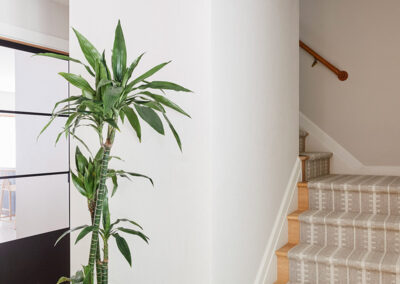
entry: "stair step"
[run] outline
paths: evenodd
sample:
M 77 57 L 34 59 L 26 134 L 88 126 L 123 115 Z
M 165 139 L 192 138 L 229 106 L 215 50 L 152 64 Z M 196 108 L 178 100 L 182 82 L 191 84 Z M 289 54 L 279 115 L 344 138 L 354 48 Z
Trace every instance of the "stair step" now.
M 334 246 L 320 246 L 301 243 L 293 248 L 288 253 L 288 257 L 290 261 L 299 261 L 329 265 L 353 268 L 359 270 L 370 270 L 387 273 L 395 274 L 399 265 L 398 262 L 400 259 L 400 254 L 391 252 L 384 252 L 370 251 L 362 249 L 356 249 L 342 248 Z
M 328 175 L 330 172 L 330 158 L 332 157 L 332 153 L 326 152 L 301 152 L 299 156 L 302 162 L 302 181 L 308 181 L 315 178 Z
M 309 180 L 308 187 L 310 189 L 316 188 L 317 189 L 327 189 L 338 190 L 357 191 L 382 192 L 396 193 L 400 193 L 400 176 L 390 176 L 368 175 L 342 175 L 336 174 L 334 175 L 329 175 Z
M 333 153 L 329 152 L 301 152 L 300 151 L 299 156 L 306 157 L 307 160 L 313 160 L 328 159 L 332 157 L 333 155 Z
M 309 134 L 305 131 L 301 129 L 299 131 L 299 152 L 304 152 L 305 150 L 306 138 L 308 135 Z
M 346 175 L 327 175 L 325 176 L 312 179 L 308 182 L 309 196 L 309 209 L 317 210 L 336 211 L 359 212 L 384 215 L 400 215 L 400 177 L 382 176 Z
M 298 220 L 305 223 L 347 227 L 356 227 L 366 229 L 370 228 L 382 230 L 387 230 L 400 231 L 400 216 L 396 215 L 371 214 L 369 213 L 348 212 L 338 211 L 315 210 L 309 210 L 297 215 Z M 290 214 L 290 218 L 296 218 L 297 211 L 294 215 Z
M 318 210 L 309 210 L 299 216 L 300 243 L 304 243 L 322 246 L 328 245 L 332 246 L 361 249 L 372 251 L 390 251 L 400 254 L 400 216 L 384 215 L 371 214 L 348 212 L 330 212 Z
M 288 243 L 282 247 L 275 252 L 277 256 L 280 256 L 287 257 L 289 250 L 291 250 L 294 246 L 295 248 L 296 244 L 292 244 Z

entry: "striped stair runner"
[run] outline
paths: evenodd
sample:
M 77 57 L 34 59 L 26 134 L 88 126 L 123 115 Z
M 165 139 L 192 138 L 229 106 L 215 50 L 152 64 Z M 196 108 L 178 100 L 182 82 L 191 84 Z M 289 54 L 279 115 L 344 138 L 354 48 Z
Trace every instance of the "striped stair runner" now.
M 288 251 L 289 265 L 289 279 L 291 284 L 303 283 L 325 283 L 400 284 L 400 177 L 394 176 L 350 175 L 341 175 L 329 174 L 329 161 L 332 153 L 307 153 L 302 145 L 302 137 L 308 136 L 300 134 L 300 143 L 301 155 L 307 155 L 310 161 L 319 161 L 305 168 L 306 172 L 310 169 L 311 173 L 306 173 L 308 183 L 309 209 L 299 215 L 300 229 L 300 243 Z M 311 167 L 319 167 L 318 171 Z

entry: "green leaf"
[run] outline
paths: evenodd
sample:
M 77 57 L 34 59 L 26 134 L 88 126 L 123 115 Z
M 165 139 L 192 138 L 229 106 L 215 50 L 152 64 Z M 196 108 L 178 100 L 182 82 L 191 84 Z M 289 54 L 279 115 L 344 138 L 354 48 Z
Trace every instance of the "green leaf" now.
M 84 178 L 84 182 L 85 190 L 89 199 L 91 199 L 95 190 L 94 188 L 94 184 L 95 180 L 92 174 L 93 174 L 93 164 L 89 164 L 89 168 L 85 169 Z
M 128 84 L 127 89 L 130 90 L 134 87 L 133 86 L 140 82 L 141 82 L 151 76 L 157 72 L 165 66 L 171 62 L 172 61 L 170 61 L 158 65 L 154 67 L 140 76 L 138 77 L 130 83 Z
M 113 197 L 117 190 L 118 186 L 117 176 L 115 174 L 110 178 L 112 178 L 113 186 L 112 196 L 111 194 L 112 198 Z
M 94 230 L 94 227 L 92 226 L 87 226 L 89 227 L 85 227 L 79 234 L 75 242 L 75 244 L 76 244 L 88 234 Z
M 68 128 L 76 117 L 80 115 L 79 113 L 73 113 L 73 114 L 69 116 L 65 124 L 65 128 Z
M 84 276 L 83 283 L 81 284 L 93 284 L 94 282 L 92 278 L 93 277 L 92 270 L 91 266 L 87 265 L 88 266 L 83 266 Z
M 38 56 L 43 56 L 55 58 L 63 60 L 70 61 L 77 63 L 82 64 L 90 74 L 90 75 L 95 76 L 93 72 L 90 68 L 90 67 L 86 65 L 79 60 L 72 58 L 68 56 L 54 53 L 37 53 L 39 54 L 34 54 Z
M 153 81 L 143 85 L 139 86 L 139 89 L 145 89 L 149 88 L 153 89 L 172 90 L 177 91 L 188 92 L 192 92 L 192 91 L 181 86 L 177 84 L 171 82 L 163 81 Z
M 141 118 L 145 121 L 155 130 L 159 133 L 163 135 L 164 135 L 164 128 L 161 120 L 157 114 L 154 110 L 148 107 L 144 107 L 137 104 L 135 104 L 135 108 Z
M 182 146 L 180 138 L 178 134 L 173 125 L 165 114 L 163 114 L 163 115 L 169 126 L 171 130 L 180 149 L 182 152 Z
M 65 277 L 61 277 L 56 284 L 59 284 L 67 282 L 71 282 L 72 280 L 69 278 Z
M 102 64 L 103 62 L 104 71 L 102 67 L 101 69 L 102 75 L 102 78 L 106 78 L 110 80 L 111 80 L 111 74 L 106 61 L 105 55 L 105 51 L 103 51 L 101 59 Z M 104 72 L 105 70 L 105 74 Z M 107 77 L 104 77 L 105 76 Z
M 119 116 L 120 118 L 122 123 L 124 123 L 125 119 L 125 113 L 122 111 L 119 112 Z
M 102 214 L 103 227 L 105 231 L 109 231 L 110 229 L 111 224 L 110 217 L 109 207 L 108 202 L 108 197 L 106 197 L 103 202 L 103 216 Z
M 116 240 L 116 242 L 117 246 L 121 253 L 125 258 L 128 262 L 130 266 L 132 266 L 132 262 L 130 250 L 128 245 L 125 239 L 118 234 L 116 233 L 113 235 Z
M 65 78 L 68 82 L 77 87 L 92 94 L 95 94 L 95 92 L 91 87 L 89 83 L 82 77 L 71 73 L 60 72 L 59 75 L 60 75 Z
M 119 130 L 119 128 L 116 122 L 112 119 L 106 119 L 105 121 L 109 124 L 114 128 L 118 130 Z
M 117 87 L 109 86 L 105 89 L 103 99 L 103 104 L 104 110 L 106 114 L 110 112 L 112 108 L 116 103 L 118 101 L 123 89 L 122 87 Z
M 101 161 L 103 157 L 104 153 L 104 149 L 105 148 L 101 147 L 100 148 L 96 154 L 95 159 L 94 157 L 95 161 Z
M 33 55 L 34 56 L 41 56 L 50 57 L 63 60 L 70 61 L 78 63 L 82 63 L 82 62 L 78 60 L 65 55 L 53 53 L 38 53 Z
M 128 219 L 123 218 L 121 219 L 117 219 L 111 226 L 111 228 L 117 224 L 121 222 L 128 222 L 138 227 L 143 230 L 142 226 L 141 226 L 137 223 L 133 221 Z
M 165 97 L 160 95 L 154 94 L 150 92 L 144 91 L 146 92 L 142 92 L 139 94 L 143 94 L 148 96 L 154 99 L 158 102 L 180 113 L 188 117 L 190 117 L 191 116 L 184 111 L 184 110 L 174 103 Z
M 141 126 L 138 118 L 136 114 L 133 109 L 127 106 L 126 106 L 122 108 L 123 113 L 125 113 L 125 114 L 128 119 L 128 120 L 132 127 L 135 131 L 140 142 L 141 140 Z
M 81 34 L 76 30 L 74 28 L 73 30 L 77 38 L 80 45 L 82 51 L 89 64 L 90 64 L 93 69 L 95 68 L 95 60 L 101 58 L 100 54 L 94 46 Z
M 84 169 L 87 167 L 88 163 L 88 162 L 85 156 L 83 155 L 78 146 L 77 145 L 75 152 L 75 163 L 78 171 L 82 174 L 84 173 Z
M 142 104 L 141 105 L 149 107 L 155 110 L 160 112 L 165 113 L 165 110 L 161 104 L 156 101 L 148 101 L 150 102 L 146 102 Z
M 133 72 L 139 63 L 141 59 L 144 54 L 143 52 L 139 57 L 134 60 L 128 69 L 125 73 L 122 82 L 122 86 L 126 86 L 126 84 L 131 77 Z
M 129 175 L 137 177 L 141 177 L 145 178 L 149 180 L 154 187 L 154 185 L 153 180 L 149 177 L 145 175 L 132 172 L 128 172 L 122 171 L 124 174 L 125 173 Z M 120 170 L 119 172 L 118 170 L 118 173 L 121 172 Z
M 88 227 L 88 225 L 81 225 L 83 226 L 76 227 L 72 229 L 65 231 L 57 240 L 54 245 L 55 247 L 59 241 L 67 235 L 70 234 L 70 233 L 83 228 Z
M 39 138 L 43 132 L 47 129 L 57 116 L 55 115 L 53 115 L 50 119 L 49 121 L 43 128 L 40 132 L 37 138 L 38 140 Z
M 148 243 L 149 238 L 147 236 L 140 232 L 135 230 L 121 227 L 120 227 L 118 228 L 117 229 L 117 230 L 130 234 L 135 235 L 141 238 L 147 243 Z
M 60 101 L 57 102 L 54 107 L 52 112 L 53 114 L 55 110 L 58 106 L 59 105 L 62 103 L 70 102 L 76 100 L 80 99 L 82 97 L 80 96 L 73 96 L 69 97 Z
M 85 278 L 84 274 L 85 273 L 81 270 L 77 271 L 71 278 L 71 283 L 74 284 L 83 284 L 84 278 Z
M 101 79 L 98 84 L 97 87 L 98 90 L 102 87 L 112 84 L 112 81 L 110 80 L 105 79 Z
M 116 28 L 114 44 L 112 54 L 112 67 L 115 81 L 121 82 L 123 78 L 126 68 L 127 54 L 124 36 L 123 33 L 120 22 L 119 20 Z
M 86 190 L 81 180 L 72 172 L 71 171 L 71 176 L 73 183 L 77 189 L 83 196 L 88 197 L 87 194 Z

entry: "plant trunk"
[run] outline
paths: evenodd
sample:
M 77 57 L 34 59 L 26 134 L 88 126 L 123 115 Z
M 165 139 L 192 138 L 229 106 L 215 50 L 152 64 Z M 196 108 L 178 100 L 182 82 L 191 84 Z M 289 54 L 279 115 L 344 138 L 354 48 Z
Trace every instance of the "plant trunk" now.
M 105 150 L 102 159 L 101 169 L 100 182 L 99 188 L 97 192 L 96 205 L 94 213 L 93 226 L 94 228 L 92 234 L 90 250 L 89 262 L 88 264 L 90 268 L 90 272 L 93 280 L 94 268 L 97 256 L 99 252 L 98 247 L 99 249 L 99 229 L 103 206 L 103 202 L 105 197 L 106 191 L 105 185 L 108 169 L 109 158 L 110 152 L 112 146 L 110 141 L 108 138 L 104 146 L 103 146 Z
M 97 283 L 103 283 L 103 271 L 101 259 L 100 253 L 100 249 L 99 242 L 97 244 L 96 264 L 96 271 Z
M 104 256 L 104 260 L 102 264 L 102 284 L 108 284 L 108 239 L 104 240 L 104 253 L 103 251 Z
M 96 273 L 97 283 L 103 283 L 102 280 L 102 264 L 101 259 L 99 241 L 97 245 L 96 264 Z M 91 219 L 91 222 L 92 226 L 94 222 L 94 218 L 95 214 L 94 214 L 96 202 L 93 200 L 89 200 L 88 203 Z

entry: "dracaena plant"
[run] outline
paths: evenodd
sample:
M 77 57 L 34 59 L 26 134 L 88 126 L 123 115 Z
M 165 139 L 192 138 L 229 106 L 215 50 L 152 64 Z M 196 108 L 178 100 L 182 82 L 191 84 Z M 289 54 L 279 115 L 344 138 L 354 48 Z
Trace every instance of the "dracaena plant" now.
M 87 64 L 79 60 L 62 55 L 50 53 L 43 53 L 39 55 L 66 60 L 83 65 L 92 78 L 88 81 L 79 75 L 68 73 L 58 73 L 72 85 L 78 88 L 80 93 L 58 102 L 55 106 L 52 117 L 42 132 L 60 115 L 69 116 L 57 138 L 57 142 L 63 134 L 77 139 L 91 153 L 84 141 L 77 136 L 76 129 L 80 127 L 88 127 L 94 130 L 99 139 L 100 147 L 95 157 L 86 158 L 78 148 L 75 155 L 76 167 L 76 173 L 71 173 L 72 180 L 76 188 L 87 200 L 92 223 L 65 232 L 60 238 L 74 230 L 80 230 L 76 242 L 91 233 L 91 239 L 88 264 L 73 276 L 60 278 L 59 283 L 65 282 L 91 284 L 95 281 L 94 272 L 96 267 L 97 283 L 108 284 L 108 241 L 112 237 L 116 240 L 117 246 L 127 261 L 131 264 L 131 255 L 127 242 L 119 233 L 125 233 L 135 235 L 147 242 L 149 238 L 140 231 L 142 227 L 134 221 L 126 219 L 118 219 L 111 223 L 108 201 L 109 193 L 106 184 L 107 179 L 112 179 L 113 189 L 111 195 L 115 194 L 118 184 L 118 177 L 142 177 L 147 178 L 153 183 L 151 179 L 146 176 L 131 172 L 109 169 L 109 161 L 113 158 L 110 154 L 114 141 L 116 132 L 120 130 L 120 125 L 126 120 L 135 132 L 140 143 L 142 136 L 141 128 L 144 121 L 159 134 L 165 135 L 163 119 L 170 129 L 180 149 L 182 150 L 181 139 L 167 115 L 167 109 L 171 109 L 189 117 L 187 113 L 175 103 L 168 99 L 166 95 L 167 91 L 182 92 L 192 92 L 176 83 L 164 81 L 154 81 L 149 78 L 171 62 L 162 63 L 138 76 L 134 76 L 135 70 L 144 55 L 137 57 L 128 67 L 127 62 L 127 52 L 123 32 L 119 21 L 116 28 L 111 60 L 111 69 L 107 66 L 105 52 L 100 53 L 87 38 L 74 29 L 74 31 Z M 137 228 L 135 229 L 117 226 L 120 222 Z M 101 253 L 100 237 L 103 241 Z

